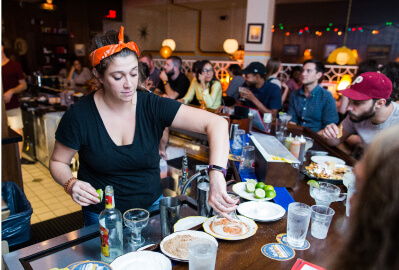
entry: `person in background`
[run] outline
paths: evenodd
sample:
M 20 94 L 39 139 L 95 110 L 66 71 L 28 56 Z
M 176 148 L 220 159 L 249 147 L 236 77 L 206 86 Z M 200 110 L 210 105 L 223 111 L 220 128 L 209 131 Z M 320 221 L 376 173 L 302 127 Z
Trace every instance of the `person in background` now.
M 148 78 L 147 87 L 150 89 L 148 90 L 154 91 L 158 85 L 160 81 L 160 76 L 161 70 L 154 66 L 154 63 L 152 55 L 152 54 L 147 52 L 145 52 L 141 55 L 140 60 L 140 62 L 144 63 L 148 66 L 149 70 L 149 74 Z
M 160 73 L 160 81 L 158 85 L 158 89 L 164 93 L 164 97 L 167 97 L 173 99 L 181 99 L 186 93 L 190 85 L 190 82 L 185 74 L 181 72 L 182 68 L 182 62 L 181 57 L 175 56 L 168 57 L 164 66 L 164 70 Z
M 266 68 L 266 77 L 267 81 L 268 81 L 275 84 L 279 87 L 282 92 L 282 104 L 285 101 L 288 94 L 289 90 L 288 86 L 277 78 L 279 74 L 281 71 L 281 61 L 277 58 L 270 58 L 267 63 Z
M 290 95 L 289 102 L 288 114 L 292 116 L 290 123 L 307 127 L 317 132 L 324 128 L 329 124 L 339 122 L 335 99 L 329 91 L 321 87 L 319 84 L 322 80 L 324 72 L 324 65 L 318 60 L 311 59 L 304 62 L 302 76 L 303 87 L 295 91 Z
M 192 66 L 191 71 L 186 73 L 186 75 L 188 79 L 190 82 L 190 84 L 195 77 L 197 72 L 196 72 L 201 61 L 199 60 L 198 60 L 194 62 Z
M 23 137 L 23 128 L 22 113 L 21 109 L 18 95 L 27 89 L 27 85 L 21 65 L 17 62 L 9 59 L 6 55 L 4 51 L 4 46 L 2 43 L 1 50 L 2 80 L 2 87 L 3 99 L 5 104 L 5 108 L 7 116 L 8 126 Z M 22 140 L 19 144 L 19 157 L 22 158 L 22 150 L 23 144 Z
M 68 75 L 67 79 L 71 80 L 72 79 L 74 80 L 77 85 L 85 85 L 89 83 L 92 79 L 92 75 L 90 71 L 87 67 L 83 67 L 79 59 L 77 59 L 73 61 L 73 64 L 71 69 Z
M 360 269 L 364 270 L 379 269 L 399 269 L 399 256 L 397 256 L 397 246 L 399 239 L 398 229 L 399 225 L 399 167 L 397 164 L 399 157 L 399 142 L 398 138 L 399 130 L 399 125 L 395 126 L 383 131 L 375 137 L 363 157 L 356 165 L 354 169 L 356 191 L 351 198 L 349 222 L 349 228 L 345 230 L 346 234 L 342 236 L 343 243 L 335 256 L 332 256 L 327 269 L 332 270 L 347 270 Z
M 283 111 L 287 112 L 288 111 L 289 103 L 289 97 L 293 91 L 294 91 L 302 87 L 301 75 L 303 70 L 302 66 L 293 66 L 290 73 L 290 78 L 286 83 L 289 89 L 287 94 L 286 95 L 283 100 Z
M 353 76 L 353 81 L 361 74 L 367 72 L 376 72 L 378 69 L 378 65 L 376 60 L 368 59 L 363 61 L 359 64 L 358 69 L 354 77 Z M 339 107 L 338 106 L 338 111 L 340 119 L 342 120 L 346 117 L 347 113 L 347 108 L 349 101 L 349 100 L 346 96 L 342 95 L 341 94 L 341 99 Z
M 251 62 L 242 72 L 245 76 L 246 83 L 243 85 L 249 88 L 249 90 L 244 89 L 240 87 L 240 96 L 246 100 L 241 104 L 248 107 L 257 108 L 260 112 L 262 116 L 265 113 L 272 113 L 273 117 L 277 116 L 278 110 L 282 109 L 281 108 L 281 91 L 278 86 L 269 82 L 265 79 L 266 71 L 266 67 L 262 63 L 258 62 Z
M 228 133 L 228 124 L 226 120 L 212 113 L 187 106 L 183 106 L 177 101 L 137 89 L 144 79 L 139 61 L 139 50 L 137 44 L 133 42 L 124 43 L 123 26 L 119 32 L 111 31 L 94 36 L 92 52 L 89 57 L 93 68 L 93 72 L 102 85 L 101 89 L 88 95 L 70 107 L 64 114 L 57 128 L 54 149 L 50 162 L 50 171 L 53 177 L 71 197 L 73 201 L 82 206 L 86 225 L 98 224 L 99 213 L 104 209 L 104 202 L 100 202 L 96 189 L 104 189 L 108 184 L 114 187 L 116 207 L 123 213 L 128 209 L 141 208 L 153 211 L 159 208 L 159 202 L 162 197 L 162 188 L 160 180 L 159 157 L 158 148 L 164 129 L 170 126 L 208 135 L 210 153 L 209 161 L 212 166 L 209 172 L 210 188 L 208 203 L 213 209 L 227 218 L 229 213 L 237 208 L 237 201 L 230 198 L 226 191 L 225 167 L 228 161 L 229 144 Z M 78 151 L 80 164 L 77 179 L 73 176 L 69 165 L 72 158 Z
M 392 83 L 392 87 L 391 100 L 397 103 L 399 103 L 399 63 L 395 62 L 392 62 L 385 65 L 381 68 L 381 72 L 390 79 Z
M 212 109 L 217 109 L 221 105 L 222 99 L 222 87 L 220 81 L 216 77 L 215 72 L 210 61 L 208 60 L 202 60 L 198 66 L 196 76 L 191 83 L 189 88 L 186 94 L 180 101 L 185 104 L 190 103 L 195 97 L 198 102 L 204 101 L 207 108 Z
M 340 132 L 338 127 L 334 124 L 327 125 L 325 129 L 321 131 L 320 135 L 324 137 L 329 145 L 335 146 L 345 141 L 350 135 L 355 134 L 359 135 L 362 141 L 364 149 L 372 141 L 376 134 L 391 126 L 399 124 L 399 106 L 396 102 L 391 102 L 390 96 L 392 91 L 392 83 L 386 76 L 381 73 L 375 72 L 367 72 L 358 76 L 349 88 L 341 91 L 341 93 L 349 98 L 348 113 L 347 117 L 341 122 L 342 130 L 342 137 L 337 136 Z
M 232 97 L 237 100 L 240 97 L 238 88 L 244 84 L 245 80 L 241 73 L 242 69 L 241 68 L 238 64 L 231 64 L 227 69 L 229 75 L 231 79 L 230 80 L 226 93 L 227 96 Z

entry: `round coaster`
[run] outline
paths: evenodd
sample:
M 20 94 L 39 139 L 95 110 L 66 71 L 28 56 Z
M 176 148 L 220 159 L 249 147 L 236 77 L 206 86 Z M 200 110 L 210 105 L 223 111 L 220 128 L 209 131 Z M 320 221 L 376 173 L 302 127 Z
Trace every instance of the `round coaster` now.
M 263 246 L 261 249 L 262 254 L 269 258 L 276 260 L 283 261 L 289 260 L 295 257 L 295 251 L 290 247 L 286 245 L 279 243 L 271 243 Z
M 280 234 L 276 236 L 276 238 L 279 243 L 287 245 L 294 249 L 299 250 L 305 250 L 309 249 L 310 245 L 310 244 L 305 238 L 305 242 L 303 246 L 301 247 L 293 247 L 288 243 L 287 239 L 287 235 L 285 232 L 284 234 Z

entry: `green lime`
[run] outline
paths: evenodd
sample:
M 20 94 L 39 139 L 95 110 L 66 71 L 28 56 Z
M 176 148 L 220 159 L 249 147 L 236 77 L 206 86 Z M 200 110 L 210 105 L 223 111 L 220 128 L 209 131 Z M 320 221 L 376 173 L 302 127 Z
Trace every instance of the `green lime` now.
M 96 192 L 97 192 L 99 196 L 100 202 L 102 202 L 103 198 L 103 190 L 101 189 L 97 189 Z
M 258 183 L 257 180 L 253 179 L 249 179 L 248 178 L 247 183 L 253 183 L 255 185 Z
M 267 191 L 266 192 L 266 198 L 274 198 L 276 196 L 276 192 L 273 190 L 269 190 Z
M 260 199 L 266 198 L 265 197 L 266 193 L 265 192 L 262 188 L 257 188 L 255 191 L 255 198 Z
M 266 191 L 264 192 L 271 191 L 269 190 L 274 191 L 274 187 L 271 185 L 266 185 L 263 189 Z
M 266 185 L 262 182 L 258 182 L 255 187 L 258 189 L 258 188 L 263 189 L 265 186 Z
M 317 181 L 313 180 L 309 180 L 307 183 L 307 184 L 316 188 L 319 189 L 319 183 Z
M 249 193 L 253 193 L 255 190 L 255 185 L 252 183 L 246 183 L 246 191 Z

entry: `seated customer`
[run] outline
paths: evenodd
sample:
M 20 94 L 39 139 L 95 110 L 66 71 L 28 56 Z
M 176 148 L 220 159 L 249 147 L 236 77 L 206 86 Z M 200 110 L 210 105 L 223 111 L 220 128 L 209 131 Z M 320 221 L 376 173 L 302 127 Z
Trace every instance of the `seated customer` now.
M 164 97 L 175 99 L 179 99 L 183 97 L 186 93 L 190 85 L 190 82 L 185 74 L 181 72 L 182 66 L 182 62 L 181 57 L 175 56 L 168 57 L 164 66 L 164 70 L 160 73 L 160 81 L 158 85 L 159 90 L 164 93 Z
M 349 98 L 348 113 L 347 117 L 342 122 L 342 136 L 338 139 L 339 128 L 334 124 L 329 125 L 319 133 L 326 138 L 328 144 L 335 146 L 345 141 L 350 135 L 355 134 L 359 135 L 364 145 L 368 145 L 380 131 L 394 125 L 399 124 L 399 106 L 396 102 L 391 102 L 390 96 L 392 91 L 392 83 L 385 75 L 375 72 L 369 72 L 359 75 L 349 88 L 341 91 L 343 95 Z
M 229 75 L 231 79 L 229 83 L 228 87 L 226 91 L 227 96 L 232 97 L 237 100 L 240 97 L 238 88 L 244 84 L 245 80 L 241 73 L 241 67 L 237 64 L 231 64 L 227 69 Z
M 295 91 L 290 95 L 289 102 L 288 114 L 292 116 L 291 123 L 307 127 L 317 132 L 324 128 L 329 124 L 338 122 L 338 114 L 335 100 L 330 92 L 322 88 L 319 84 L 323 78 L 324 66 L 320 61 L 311 59 L 304 62 L 302 76 L 303 87 Z
M 285 101 L 288 94 L 289 90 L 288 86 L 277 78 L 279 74 L 281 71 L 281 60 L 278 60 L 280 59 L 274 57 L 269 59 L 266 66 L 266 77 L 267 81 L 268 81 L 275 84 L 279 87 L 282 92 L 282 104 Z
M 241 97 L 246 98 L 242 105 L 258 109 L 262 115 L 265 113 L 272 113 L 275 117 L 279 109 L 281 109 L 281 91 L 278 86 L 269 82 L 265 78 L 266 72 L 266 68 L 262 63 L 258 62 L 253 62 L 246 67 L 242 72 L 245 76 L 246 83 L 247 84 L 243 85 L 249 87 L 249 91 L 241 88 L 240 93 Z
M 217 109 L 221 105 L 222 99 L 222 88 L 221 83 L 217 79 L 211 63 L 207 60 L 202 60 L 198 66 L 196 74 L 196 78 L 193 79 L 189 88 L 186 94 L 180 101 L 186 104 L 191 103 L 195 95 L 197 102 L 205 101 L 206 108 L 213 109 Z
M 147 77 L 146 84 L 149 90 L 154 91 L 158 85 L 160 80 L 160 75 L 161 71 L 156 67 L 154 65 L 152 54 L 148 52 L 144 52 L 141 56 L 140 58 L 140 62 L 145 63 L 147 66 L 149 70 L 149 74 Z
M 356 178 L 356 193 L 352 196 L 351 201 L 349 224 L 349 228 L 344 231 L 348 234 L 342 236 L 343 244 L 336 255 L 331 258 L 331 265 L 326 269 L 333 270 L 376 269 L 399 269 L 399 259 L 397 247 L 399 235 L 397 231 L 399 224 L 399 167 L 396 162 L 399 158 L 399 140 L 397 139 L 399 132 L 399 126 L 397 125 L 382 132 L 376 136 L 360 162 L 355 167 L 354 171 Z
M 71 71 L 69 72 L 68 79 L 73 79 L 77 85 L 82 85 L 86 84 L 93 78 L 91 73 L 89 69 L 86 67 L 82 67 L 82 66 L 81 62 L 77 59 L 73 61 L 73 65 Z

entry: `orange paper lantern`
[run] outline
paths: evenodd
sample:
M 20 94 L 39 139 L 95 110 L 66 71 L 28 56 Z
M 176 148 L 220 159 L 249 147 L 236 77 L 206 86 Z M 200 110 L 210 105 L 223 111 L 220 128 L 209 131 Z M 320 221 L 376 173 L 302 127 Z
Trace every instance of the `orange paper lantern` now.
M 172 52 L 172 49 L 168 46 L 164 46 L 162 47 L 161 47 L 160 51 L 160 55 L 164 58 L 169 58 L 167 57 L 171 56 Z

